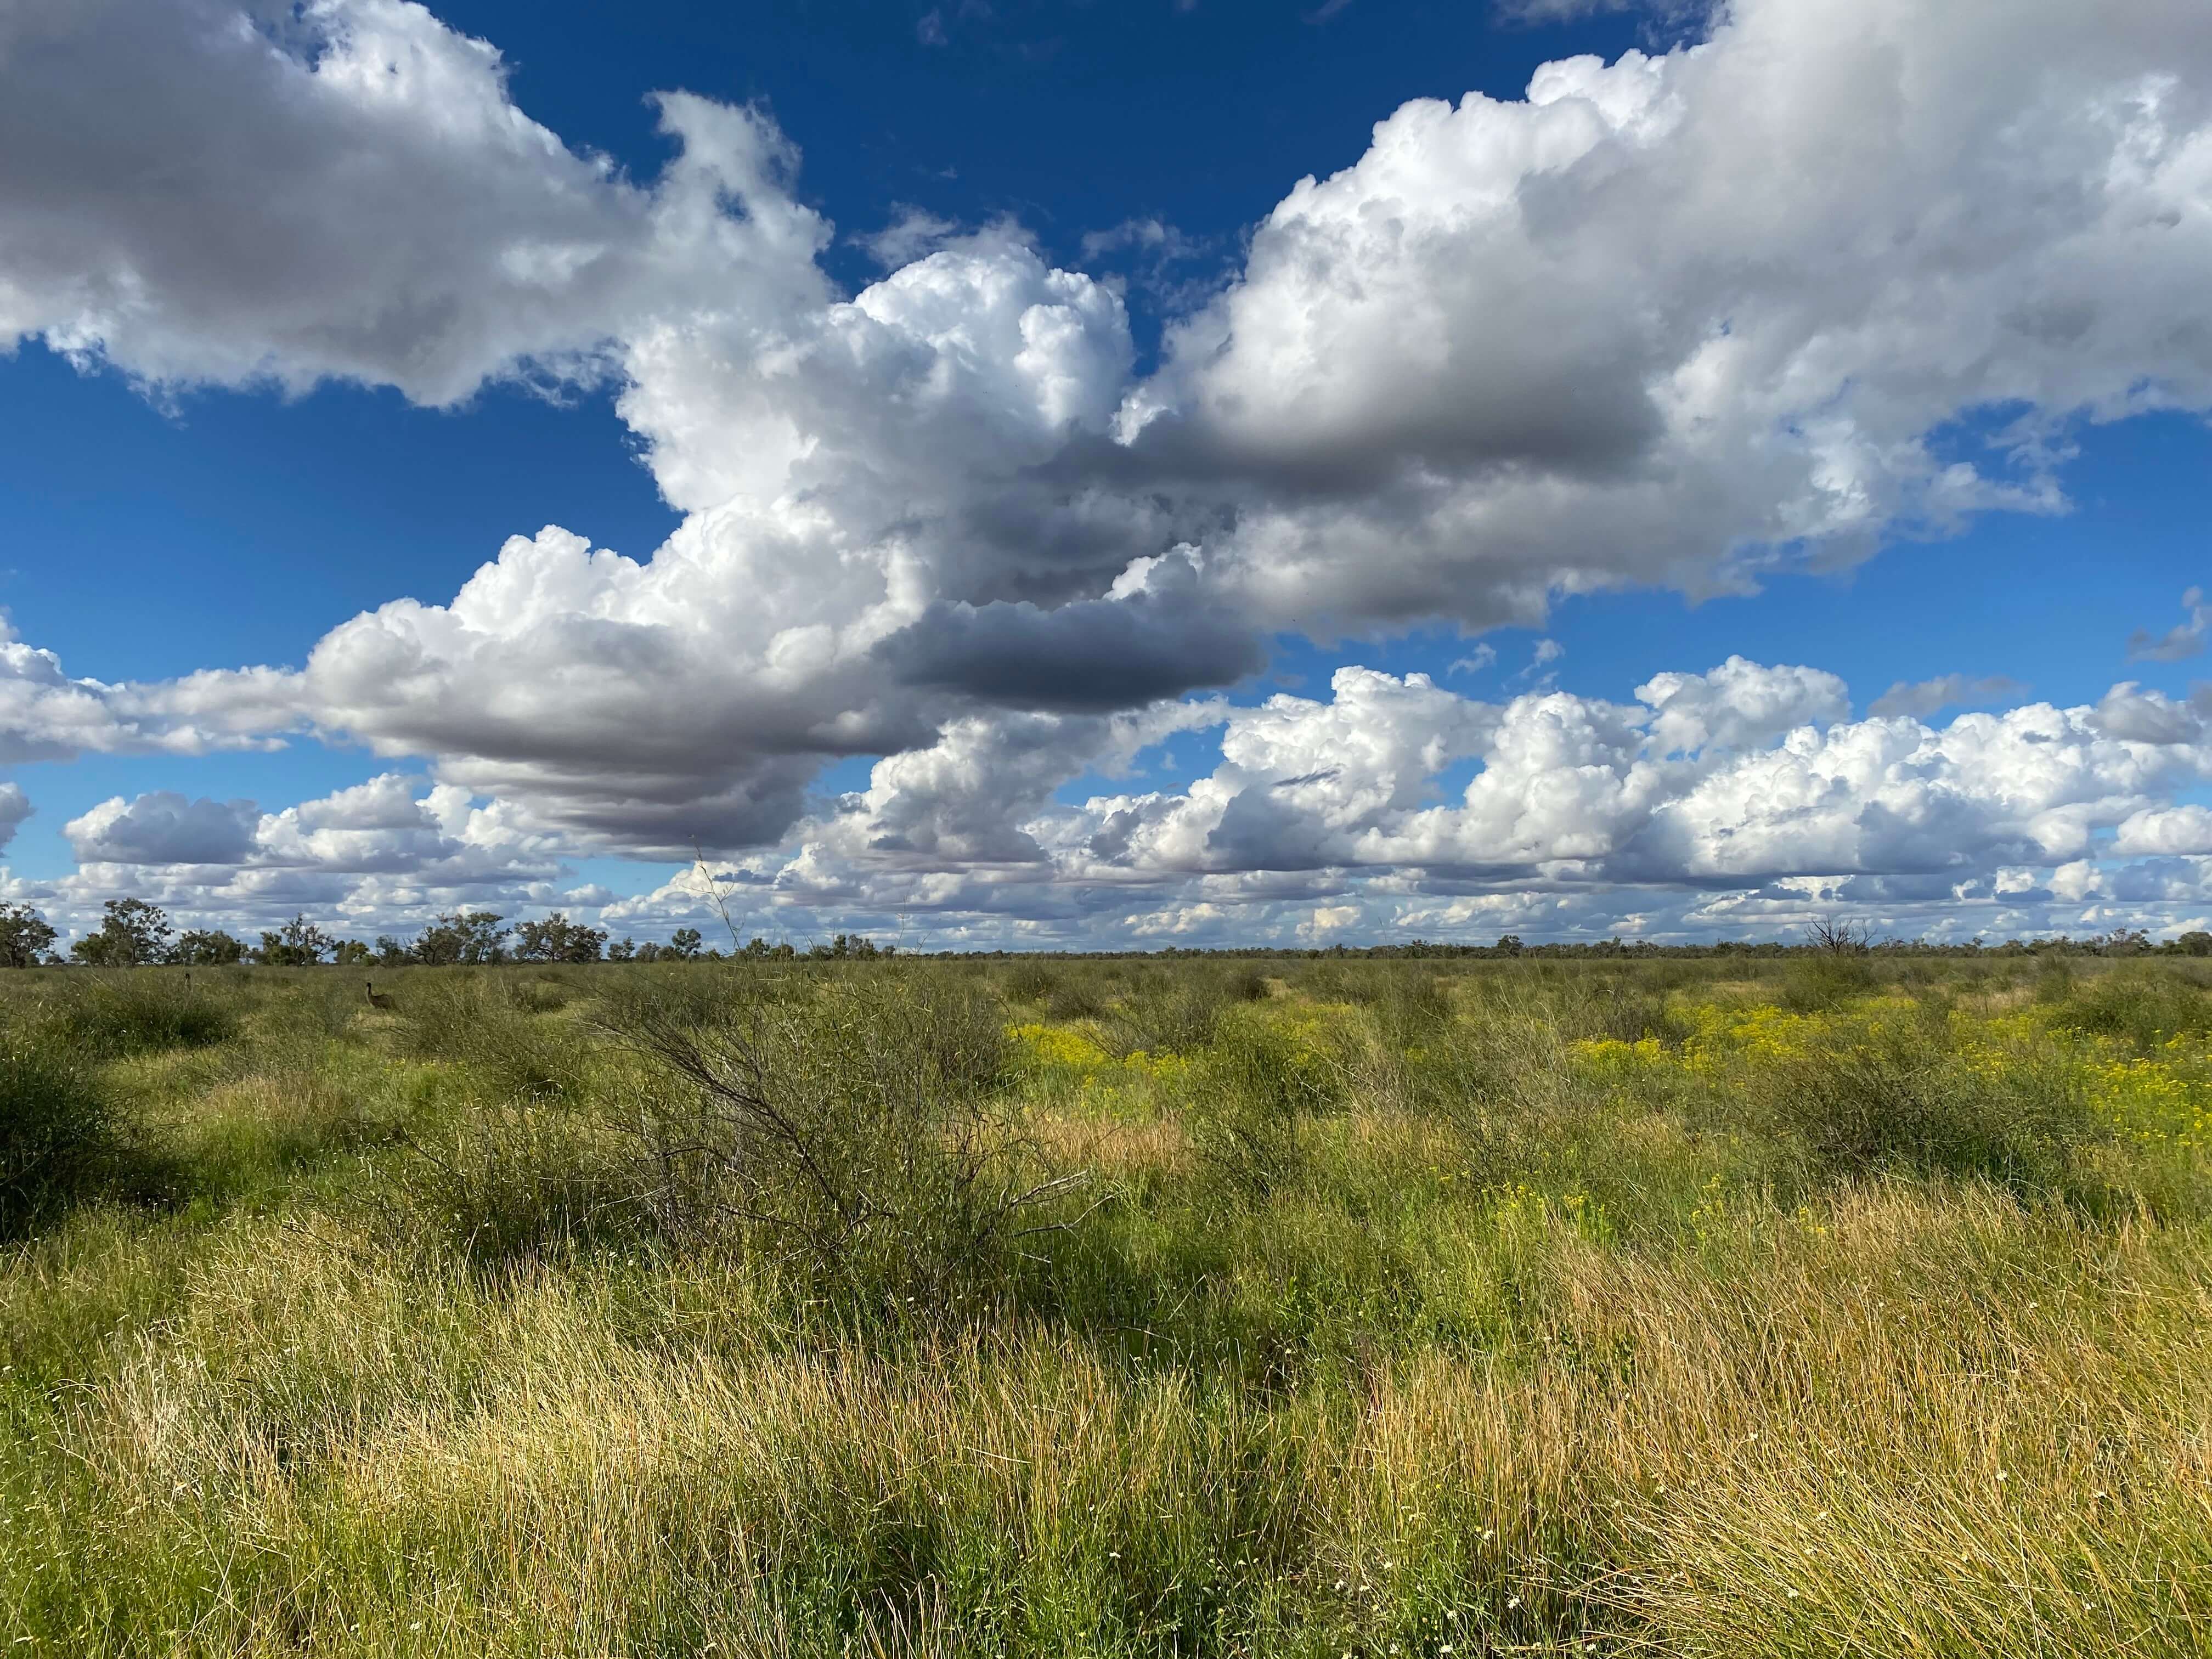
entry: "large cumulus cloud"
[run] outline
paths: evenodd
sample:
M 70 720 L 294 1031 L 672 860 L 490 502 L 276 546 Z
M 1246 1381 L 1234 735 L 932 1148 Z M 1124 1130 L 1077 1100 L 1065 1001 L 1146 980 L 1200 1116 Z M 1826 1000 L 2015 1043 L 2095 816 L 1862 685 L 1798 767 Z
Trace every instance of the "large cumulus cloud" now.
M 1730 659 L 1711 672 L 1656 675 L 1629 705 L 1552 690 L 1492 703 L 1458 696 L 1420 677 L 1340 669 L 1326 700 L 1278 694 L 1256 708 L 1187 705 L 1187 721 L 1220 726 L 1219 763 L 1184 787 L 1060 799 L 1050 787 L 1067 769 L 1038 763 L 1054 735 L 997 720 L 966 722 L 928 752 L 880 763 L 872 790 L 801 827 L 797 849 L 731 872 L 762 905 L 864 912 L 937 911 L 963 927 L 1009 911 L 1048 921 L 1068 939 L 1129 939 L 1164 932 L 1298 941 L 1330 933 L 1530 927 L 1608 933 L 1626 925 L 1689 937 L 1793 924 L 1825 906 L 1846 903 L 1908 931 L 2082 929 L 2106 919 L 2098 899 L 2133 893 L 2152 921 L 2178 926 L 2211 890 L 2212 816 L 2174 798 L 2212 778 L 2212 736 L 2197 714 L 2148 736 L 2114 734 L 2100 708 L 2032 703 L 1934 726 L 1905 715 L 1851 718 L 1841 682 L 1816 671 Z M 878 833 L 892 815 L 925 823 L 965 812 L 967 835 L 921 847 Z M 1018 836 L 993 840 L 977 802 L 1006 801 Z
M 65 827 L 84 865 L 53 896 L 84 909 L 98 891 L 146 891 L 193 914 L 270 915 L 315 903 L 372 932 L 458 903 L 565 904 L 616 928 L 650 933 L 730 914 L 750 929 L 784 933 L 915 924 L 911 942 L 1131 944 L 1263 939 L 1289 944 L 1414 932 L 1651 933 L 1682 938 L 1777 929 L 1838 904 L 1906 932 L 2082 930 L 2123 919 L 2179 927 L 2212 909 L 2212 815 L 2185 796 L 2212 779 L 2212 729 L 2191 705 L 2162 701 L 2157 722 L 2114 726 L 2109 707 L 2145 699 L 2123 687 L 2095 706 L 2032 703 L 1934 724 L 1905 714 L 1852 717 L 1842 683 L 1820 671 L 1734 659 L 1705 672 L 1654 675 L 1627 704 L 1547 689 L 1497 702 L 1460 696 L 1421 676 L 1340 669 L 1325 699 L 1278 694 L 1248 708 L 1216 699 L 1164 702 L 1131 714 L 993 710 L 952 718 L 932 742 L 878 760 L 866 787 L 813 805 L 781 847 L 693 866 L 656 891 L 626 899 L 568 883 L 579 842 L 511 805 L 393 775 L 282 811 L 163 793 L 105 801 Z M 1081 772 L 1121 773 L 1135 785 L 1168 744 L 1211 732 L 1218 762 L 1184 785 L 1069 795 Z
M 1849 720 L 1839 681 L 1803 668 L 1770 668 L 1735 659 L 1705 675 L 1664 673 L 1639 688 L 1632 706 L 1552 690 L 1494 705 L 1456 696 L 1426 680 L 1352 668 L 1338 671 L 1328 702 L 1282 695 L 1228 716 L 1221 767 L 1181 792 L 1097 799 L 1052 831 L 1079 870 L 1090 858 L 1121 868 L 1180 873 L 1360 868 L 1474 873 L 1577 884 L 1665 882 L 1741 887 L 1789 877 L 1944 873 L 1968 881 L 2004 865 L 2071 862 L 2092 850 L 2094 836 L 2129 821 L 2142 839 L 2145 808 L 2205 775 L 2212 758 L 2202 720 L 2152 740 L 2110 735 L 2095 709 L 2031 704 L 1997 714 L 1968 714 L 1938 729 L 1900 715 Z M 1462 757 L 1480 763 L 1456 799 L 1430 804 L 1438 775 Z
M 2047 441 L 2057 422 L 2212 400 L 2212 333 L 2197 274 L 2212 254 L 2212 15 L 2178 0 L 2085 9 L 2049 3 L 1741 0 L 1700 44 L 1663 56 L 1547 64 L 1521 101 L 1415 102 L 1380 125 L 1367 155 L 1333 178 L 1304 180 L 1260 227 L 1243 277 L 1178 331 L 1169 365 L 1124 404 L 1121 432 L 1136 453 L 1249 477 L 1253 503 L 1231 541 L 1240 580 L 1271 613 L 1294 623 L 1451 615 L 1475 623 L 1528 616 L 1547 592 L 1656 579 L 1700 591 L 1734 585 L 1793 546 L 1850 557 L 1899 528 L 1939 528 L 1978 508 L 2055 505 Z M 1947 458 L 1933 440 L 1948 422 L 1997 409 L 2019 416 L 1992 453 Z
M 0 18 L 0 343 L 30 334 L 161 386 L 270 380 L 298 390 L 327 377 L 394 386 L 425 404 L 453 403 L 494 374 L 582 372 L 611 343 L 665 310 L 734 296 L 758 316 L 819 301 L 823 285 L 811 264 L 824 228 L 777 183 L 790 152 L 771 125 L 749 113 L 678 94 L 660 100 L 661 128 L 682 152 L 655 186 L 636 186 L 601 158 L 575 154 L 512 104 L 496 49 L 455 33 L 407 0 L 18 0 Z

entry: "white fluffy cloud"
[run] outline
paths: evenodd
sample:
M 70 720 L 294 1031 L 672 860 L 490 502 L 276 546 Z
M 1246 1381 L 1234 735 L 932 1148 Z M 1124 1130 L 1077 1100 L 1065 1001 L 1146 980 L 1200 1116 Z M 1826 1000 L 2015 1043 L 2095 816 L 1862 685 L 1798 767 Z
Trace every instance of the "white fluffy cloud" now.
M 2013 0 L 1741 0 L 1694 48 L 1546 65 L 1522 101 L 1415 102 L 1380 125 L 1367 155 L 1334 178 L 1304 180 L 1259 228 L 1243 279 L 1179 331 L 1169 367 L 1125 403 L 1121 428 L 1136 453 L 1205 459 L 1267 491 L 1227 544 L 1232 576 L 1285 625 L 1448 614 L 1474 623 L 1529 617 L 1547 593 L 1647 580 L 1725 588 L 1796 544 L 1854 555 L 1900 525 L 1942 526 L 1977 508 L 2055 504 L 2045 459 L 2052 422 L 2212 400 L 2212 342 L 2199 272 L 2212 255 L 2212 15 L 2178 0 L 2095 9 Z M 1946 422 L 2001 406 L 2027 410 L 1986 464 L 1942 457 L 1929 441 Z
M 1019 909 L 1075 939 L 1199 933 L 1295 941 L 1346 928 L 1614 930 L 1626 923 L 1686 935 L 1773 927 L 1844 902 L 1913 932 L 1971 921 L 1996 933 L 2096 923 L 2099 893 L 2148 890 L 2128 859 L 2188 860 L 2212 851 L 2212 817 L 2172 797 L 2212 777 L 2212 744 L 2201 720 L 2145 737 L 2114 734 L 2100 709 L 2033 704 L 1932 726 L 1899 714 L 1850 720 L 1841 683 L 1817 671 L 1731 660 L 1708 673 L 1657 675 L 1629 706 L 1548 690 L 1494 704 L 1455 696 L 1421 677 L 1340 669 L 1327 701 L 1279 695 L 1256 708 L 1193 708 L 1188 719 L 1221 725 L 1220 764 L 1185 787 L 1057 804 L 1037 733 L 986 724 L 963 729 L 930 755 L 880 763 L 872 788 L 806 826 L 787 859 L 756 859 L 729 873 L 753 915 L 830 905 L 848 915 L 932 911 L 988 942 L 990 915 Z M 1002 798 L 1014 809 L 1016 836 L 915 843 L 878 833 L 892 813 L 935 817 Z M 705 890 L 696 875 L 644 904 L 684 901 Z M 1473 777 L 1442 800 L 1444 777 L 1473 766 Z M 2182 889 L 2177 865 L 2160 878 L 2166 902 Z
M 168 905 L 188 924 L 245 928 L 273 925 L 303 908 L 360 933 L 410 926 L 436 911 L 464 904 L 514 905 L 560 902 L 565 845 L 507 805 L 472 800 L 465 791 L 389 772 L 331 795 L 270 812 L 247 800 L 219 801 L 165 791 L 102 801 L 64 827 L 80 867 L 58 883 L 11 883 L 8 895 L 44 903 L 63 924 L 84 925 L 105 898 L 131 893 Z
M 823 289 L 812 263 L 824 228 L 776 184 L 790 155 L 774 127 L 751 114 L 681 94 L 660 100 L 661 126 L 682 152 L 654 187 L 635 186 L 600 158 L 575 154 L 514 106 L 494 47 L 454 33 L 410 0 L 18 0 L 0 16 L 0 344 L 32 335 L 160 386 L 269 380 L 296 389 L 328 377 L 396 386 L 421 403 L 451 404 L 492 375 L 584 371 L 610 344 L 672 307 L 698 307 L 735 295 L 757 313 L 818 302 Z
M 2112 850 L 2116 855 L 2132 857 L 2212 854 L 2212 811 L 2197 804 L 2143 810 L 2130 816 L 2118 825 Z
M 68 758 L 82 753 L 200 755 L 215 750 L 268 748 L 277 744 L 268 731 L 297 722 L 301 714 L 289 677 L 269 670 L 212 671 L 155 684 L 115 684 L 67 676 L 56 653 L 22 642 L 6 617 L 0 616 L 0 765 Z
M 559 526 L 514 538 L 447 603 L 400 599 L 333 629 L 302 664 L 128 687 L 67 679 L 52 657 L 10 641 L 0 665 L 0 757 L 272 742 L 306 732 L 422 760 L 466 811 L 501 814 L 501 870 L 575 852 L 800 848 L 731 867 L 770 892 L 1007 911 L 1074 926 L 1153 884 L 1169 930 L 1325 898 L 1329 871 L 1462 871 L 1572 882 L 1972 881 L 2084 852 L 2193 765 L 2201 710 L 2125 685 L 2091 711 L 2029 708 L 1923 727 L 1949 683 L 1896 688 L 1856 725 L 1832 676 L 1741 663 L 1654 678 L 1627 707 L 1546 690 L 1485 706 L 1419 681 L 1346 670 L 1327 704 L 1282 699 L 1226 717 L 1221 769 L 1184 791 L 1055 805 L 1065 781 L 1189 719 L 1183 696 L 1252 673 L 1271 635 L 1540 621 L 1555 595 L 1632 584 L 1739 590 L 1778 562 L 1848 559 L 1983 510 L 2057 507 L 2065 424 L 2212 404 L 2212 16 L 2197 0 L 1740 0 L 1680 51 L 1547 64 L 1521 99 L 1409 103 L 1352 167 L 1298 182 L 1256 228 L 1241 271 L 1171 323 L 1162 366 L 1140 377 L 1119 287 L 1054 264 L 1012 224 L 964 235 L 916 210 L 875 246 L 896 269 L 842 294 L 818 264 L 832 228 L 788 189 L 797 154 L 763 115 L 674 93 L 659 103 L 677 157 L 649 184 L 570 149 L 512 103 L 495 51 L 400 0 L 30 0 L 0 18 L 0 340 L 29 336 L 161 387 L 352 379 L 447 404 L 493 376 L 607 376 L 681 528 L 648 557 L 599 550 Z M 140 801 L 72 824 L 88 859 L 223 845 L 206 808 Z M 256 881 L 336 878 L 337 865 L 271 848 L 385 832 L 261 820 L 238 867 Z M 864 797 L 826 811 L 807 793 L 825 762 L 883 755 Z M 1440 769 L 1480 763 L 1458 800 L 1431 799 Z
M 45 896 L 70 915 L 119 890 L 153 896 L 189 916 L 264 923 L 306 906 L 362 933 L 402 928 L 456 903 L 567 907 L 614 929 L 652 935 L 688 921 L 786 936 L 849 927 L 942 945 L 1303 942 L 1410 934 L 1771 933 L 1840 906 L 1903 932 L 2007 933 L 2139 922 L 2179 927 L 2212 913 L 2212 813 L 2183 797 L 2212 780 L 2212 732 L 2192 708 L 2120 688 L 2094 708 L 2033 703 L 1936 725 L 1900 714 L 1852 719 L 1841 683 L 1819 671 L 1732 659 L 1707 672 L 1655 675 L 1626 705 L 1547 690 L 1493 702 L 1459 696 L 1420 676 L 1340 669 L 1325 700 L 1279 694 L 1255 708 L 1188 700 L 1127 715 L 1000 711 L 951 720 L 933 743 L 878 761 L 867 787 L 818 805 L 782 847 L 684 872 L 637 898 L 568 884 L 578 842 L 507 805 L 393 775 L 282 811 L 161 793 L 105 802 L 65 826 L 83 867 Z M 1218 763 L 1185 786 L 1066 797 L 1083 770 L 1140 771 L 1169 741 L 1217 732 Z M 2158 711 L 2116 731 L 2112 708 Z
M 1667 882 L 1741 886 L 1802 875 L 1985 875 L 1999 864 L 2075 860 L 2090 849 L 2093 835 L 2141 811 L 2148 801 L 2203 775 L 2211 754 L 2200 727 L 2152 743 L 2108 736 L 2094 710 L 2031 705 L 1997 715 L 1966 714 L 1940 731 L 1905 717 L 1844 720 L 1841 684 L 1811 670 L 1762 667 L 1735 658 L 1708 675 L 1662 674 L 1638 690 L 1639 706 L 1621 706 L 1560 692 L 1529 694 L 1500 707 L 1459 698 L 1416 677 L 1340 670 L 1328 703 L 1287 696 L 1230 716 L 1222 767 L 1179 794 L 1095 799 L 1079 817 L 1092 830 L 1082 854 L 1129 869 L 1224 872 L 1354 867 L 1466 872 L 1576 884 Z M 1437 774 L 1462 757 L 1481 763 L 1455 802 L 1425 805 Z

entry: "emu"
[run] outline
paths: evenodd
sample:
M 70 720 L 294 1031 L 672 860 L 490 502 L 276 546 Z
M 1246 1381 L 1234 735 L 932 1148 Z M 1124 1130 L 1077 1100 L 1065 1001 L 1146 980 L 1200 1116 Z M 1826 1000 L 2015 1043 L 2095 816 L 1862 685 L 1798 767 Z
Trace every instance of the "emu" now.
M 393 998 L 387 994 L 379 994 L 373 990 L 373 981 L 364 980 L 364 986 L 368 1002 L 372 1007 L 383 1010 L 392 1010 L 396 1008 L 396 1003 Z

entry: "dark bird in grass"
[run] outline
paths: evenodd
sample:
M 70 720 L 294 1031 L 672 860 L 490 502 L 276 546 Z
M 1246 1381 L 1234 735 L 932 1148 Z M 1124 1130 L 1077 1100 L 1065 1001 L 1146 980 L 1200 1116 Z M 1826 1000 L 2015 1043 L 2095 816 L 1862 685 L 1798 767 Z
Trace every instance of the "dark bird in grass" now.
M 364 986 L 368 1002 L 372 1007 L 382 1010 L 392 1010 L 396 1008 L 395 1000 L 388 994 L 382 994 L 374 992 L 373 981 L 364 981 Z

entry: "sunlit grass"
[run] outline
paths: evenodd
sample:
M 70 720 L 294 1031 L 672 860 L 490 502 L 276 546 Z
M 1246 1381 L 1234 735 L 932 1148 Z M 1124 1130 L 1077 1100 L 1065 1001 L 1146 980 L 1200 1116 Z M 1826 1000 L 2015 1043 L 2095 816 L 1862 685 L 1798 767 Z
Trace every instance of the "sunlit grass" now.
M 640 1115 L 682 1105 L 648 1054 L 624 1047 L 625 997 L 689 1011 L 823 994 L 810 969 L 757 982 L 716 968 L 395 978 L 396 1014 L 356 1007 L 335 975 L 237 978 L 222 1041 L 124 1045 L 97 1066 L 166 1184 L 77 1191 L 0 1256 L 0 1644 L 51 1654 L 1355 1653 L 2141 1655 L 2212 1651 L 2212 1237 L 2203 1222 L 2212 1050 L 2194 986 L 2075 989 L 1698 978 L 1281 972 L 1256 992 L 1204 963 L 1129 971 L 1062 962 L 1012 988 L 1002 1071 L 959 1074 L 1010 1125 L 1010 1179 L 1091 1173 L 978 1280 L 933 1297 L 880 1253 L 835 1273 L 731 1202 L 665 1227 Z

